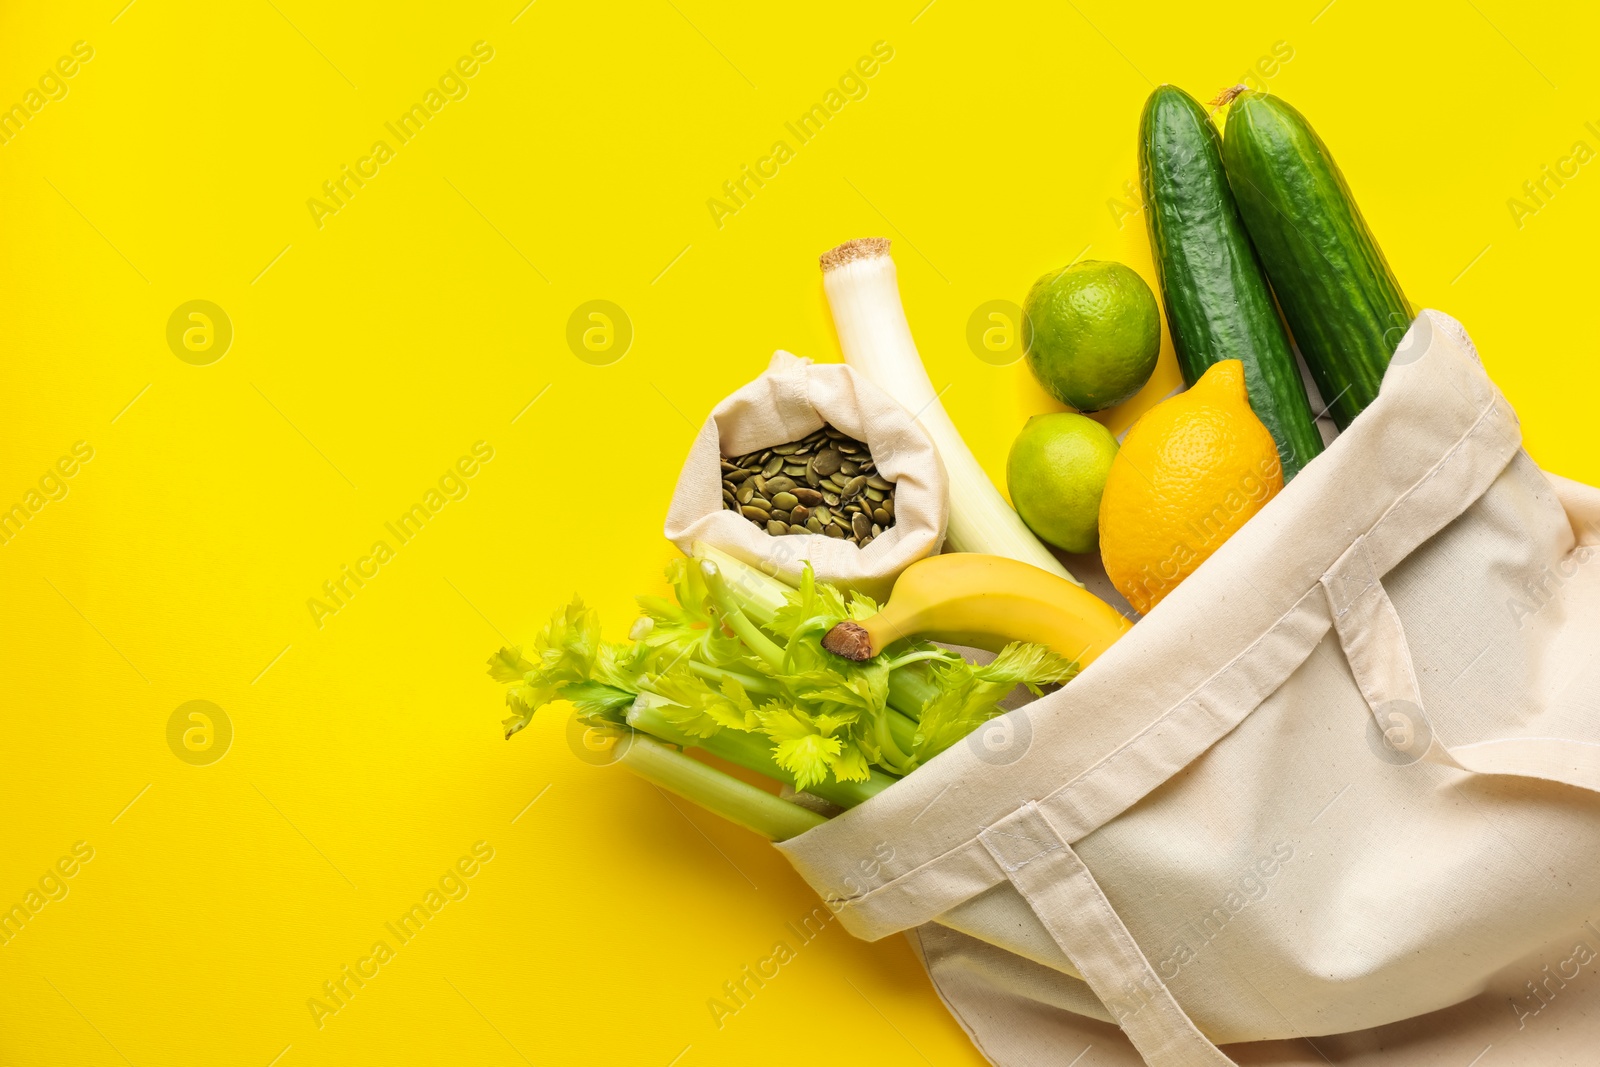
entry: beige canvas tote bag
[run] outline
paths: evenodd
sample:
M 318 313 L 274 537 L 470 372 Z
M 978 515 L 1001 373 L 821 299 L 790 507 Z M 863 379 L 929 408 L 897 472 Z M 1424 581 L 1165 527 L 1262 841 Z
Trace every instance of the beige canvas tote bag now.
M 1377 400 L 1278 496 L 1136 627 L 1068 686 L 1003 717 L 871 801 L 778 846 L 856 935 L 870 940 L 912 929 L 940 991 L 992 1061 L 1007 1066 L 1069 1062 L 1078 1049 L 1060 1035 L 1121 1032 L 1150 1067 L 1279 1062 L 1268 1056 L 1234 1060 L 1216 1046 L 1364 1032 L 1488 998 L 1508 1034 L 1537 1031 L 1539 1014 L 1600 984 L 1600 491 L 1542 473 L 1521 450 L 1518 421 L 1453 318 L 1424 311 L 1399 345 Z M 1541 1037 L 1552 1049 L 1574 1035 L 1552 1024 Z M 1422 1043 L 1402 1062 L 1441 1063 Z

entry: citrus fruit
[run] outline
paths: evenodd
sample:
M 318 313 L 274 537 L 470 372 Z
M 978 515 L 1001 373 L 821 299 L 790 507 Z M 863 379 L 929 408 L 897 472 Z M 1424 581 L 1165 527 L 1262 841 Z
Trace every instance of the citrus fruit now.
M 1274 439 L 1249 406 L 1242 362 L 1228 359 L 1210 366 L 1192 388 L 1157 405 L 1135 422 L 1111 466 L 1099 511 L 1101 557 L 1112 584 L 1142 614 L 1152 609 L 1276 494 L 1283 486 L 1282 470 Z
M 1149 379 L 1159 354 L 1160 322 L 1156 299 L 1148 284 L 1134 271 L 1122 264 L 1108 261 L 1084 261 L 1042 276 L 1033 285 L 1023 307 L 1032 333 L 1026 360 L 1040 384 L 1058 400 L 1081 411 L 1096 411 L 1119 403 L 1134 395 Z
M 1069 552 L 1084 553 L 1095 547 L 1101 498 L 1118 446 L 1114 436 L 1098 422 L 1079 414 L 1054 413 L 1034 416 L 1025 425 L 1011 446 L 1006 469 L 1008 487 L 1014 507 L 1029 528 L 1043 541 Z

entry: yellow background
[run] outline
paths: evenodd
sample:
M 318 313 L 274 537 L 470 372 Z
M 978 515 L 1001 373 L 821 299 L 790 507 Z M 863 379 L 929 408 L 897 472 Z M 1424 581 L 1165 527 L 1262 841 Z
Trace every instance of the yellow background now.
M 1600 165 L 1588 164 L 1519 227 L 1506 202 L 1582 140 L 1600 150 L 1594 18 L 1579 5 L 1351 0 L 1167 7 L 1099 0 L 1011 7 L 952 0 L 766 8 L 708 0 L 360 5 L 281 0 L 7 5 L 0 17 L 0 105 L 16 101 L 79 39 L 95 54 L 0 152 L 0 507 L 19 501 L 78 440 L 95 454 L 0 552 L 5 693 L 0 904 L 10 906 L 79 840 L 96 853 L 0 953 L 0 1062 L 7 1064 L 652 1064 L 981 1063 L 899 939 L 868 946 L 832 925 L 719 1030 L 706 1004 L 818 902 L 775 852 L 748 834 L 569 753 L 559 713 L 503 742 L 501 696 L 482 663 L 504 639 L 523 640 L 576 588 L 622 633 L 671 552 L 658 530 L 682 454 L 709 407 L 762 368 L 774 348 L 837 359 L 815 256 L 852 236 L 893 237 L 908 312 L 936 387 L 992 475 L 1026 415 L 1051 407 L 1020 365 L 992 367 L 967 348 L 967 316 L 985 300 L 1020 299 L 1035 276 L 1079 256 L 1124 259 L 1153 281 L 1141 217 L 1128 214 L 1138 112 L 1153 81 L 1174 81 L 1206 99 L 1285 41 L 1294 53 L 1265 83 L 1307 113 L 1333 148 L 1412 301 L 1461 317 L 1523 418 L 1529 451 L 1550 470 L 1600 483 L 1592 433 L 1594 260 Z M 468 87 L 319 230 L 306 205 L 480 39 L 495 50 Z M 480 840 L 496 852 L 454 901 L 319 1030 L 306 1005 Z M 480 439 L 495 450 L 468 487 L 319 629 L 306 605 Z M 878 40 L 895 53 L 832 122 L 720 229 L 705 202 L 759 157 Z M 624 307 L 636 333 L 626 357 L 607 367 L 580 362 L 564 341 L 571 310 L 601 297 Z M 236 331 L 230 351 L 208 367 L 180 362 L 165 342 L 168 316 L 193 298 L 216 302 Z M 183 763 L 166 742 L 173 710 L 197 698 L 220 706 L 236 732 L 230 752 L 208 767 Z M 1149 395 L 1176 381 L 1169 351 Z

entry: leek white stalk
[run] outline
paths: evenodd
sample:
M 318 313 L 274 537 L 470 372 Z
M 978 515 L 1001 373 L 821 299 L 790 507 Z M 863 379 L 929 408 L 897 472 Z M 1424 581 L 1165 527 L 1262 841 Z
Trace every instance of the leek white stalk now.
M 948 548 L 952 550 L 1005 556 L 1078 582 L 1024 524 L 989 479 L 941 404 L 918 352 L 905 315 L 887 238 L 871 238 L 847 242 L 821 256 L 824 284 L 845 361 L 905 407 L 932 438 L 947 473 L 949 484 Z

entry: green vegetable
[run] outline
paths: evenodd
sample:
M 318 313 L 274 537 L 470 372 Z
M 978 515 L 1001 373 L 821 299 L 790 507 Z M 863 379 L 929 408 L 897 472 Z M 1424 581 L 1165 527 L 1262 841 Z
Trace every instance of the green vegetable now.
M 1213 364 L 1230 358 L 1242 361 L 1252 408 L 1274 437 L 1286 482 L 1324 448 L 1291 345 L 1279 320 L 1268 285 L 1235 204 L 1224 169 L 1219 137 L 1203 107 L 1180 88 L 1163 84 L 1148 97 L 1140 127 L 1140 166 L 1149 236 L 1179 366 L 1189 387 Z
M 639 776 L 722 815 L 734 822 L 774 840 L 784 840 L 798 835 L 826 821 L 821 815 L 781 799 L 686 756 L 642 733 L 635 732 L 621 737 L 617 740 L 618 762 Z
M 699 749 L 847 808 L 868 799 L 1002 710 L 997 703 L 1019 683 L 1032 688 L 1071 677 L 1073 666 L 1039 645 L 1009 645 L 991 665 L 972 668 L 957 655 L 927 642 L 902 642 L 859 664 L 823 650 L 819 638 L 839 622 L 876 614 L 874 602 L 816 581 L 808 567 L 795 590 L 727 556 L 702 548 L 696 558 L 675 560 L 666 572 L 675 596 L 638 598 L 643 614 L 626 644 L 602 641 L 598 616 L 577 598 L 553 616 L 529 648 L 504 648 L 489 660 L 491 677 L 508 684 L 506 736 L 520 731 L 540 707 L 566 700 L 588 726 Z M 736 822 L 774 836 L 775 803 L 800 809 L 739 781 L 701 763 L 687 769 L 649 749 L 652 780 Z
M 1042 695 L 1041 682 L 1068 680 L 1077 669 L 1040 644 L 1011 643 L 991 663 L 978 667 L 961 660 L 944 663 L 934 668 L 941 690 L 923 709 L 917 736 L 917 753 L 925 759 L 961 740 L 996 714 L 996 705 L 1021 683 L 1036 696 Z
M 769 740 L 763 734 L 734 730 L 719 730 L 707 736 L 697 737 L 678 729 L 657 707 L 663 699 L 643 693 L 627 714 L 627 724 L 634 729 L 684 748 L 695 748 L 793 787 L 798 786 L 794 775 L 779 766 L 773 758 Z M 820 798 L 845 808 L 858 805 L 897 780 L 874 767 L 867 780 L 859 782 L 841 782 L 831 779 L 809 785 L 808 791 Z
M 1228 178 L 1241 215 L 1307 365 L 1337 425 L 1343 429 L 1376 397 L 1387 363 L 1413 318 L 1409 305 L 1326 146 L 1299 112 L 1276 97 L 1245 91 L 1233 101 L 1222 151 Z

